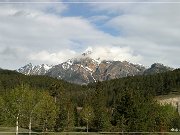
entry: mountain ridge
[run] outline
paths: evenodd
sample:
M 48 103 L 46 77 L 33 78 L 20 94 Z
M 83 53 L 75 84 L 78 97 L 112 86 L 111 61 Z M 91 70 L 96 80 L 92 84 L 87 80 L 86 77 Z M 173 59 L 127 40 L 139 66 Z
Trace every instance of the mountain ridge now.
M 22 74 L 29 75 L 45 75 L 46 72 L 51 68 L 52 68 L 52 65 L 45 64 L 35 65 L 35 66 L 31 63 L 28 64 L 18 69 L 17 68 L 17 72 L 24 73 Z
M 46 75 L 54 78 L 61 79 L 62 79 L 69 82 L 77 84 L 86 84 L 95 82 L 100 81 L 104 81 L 108 80 L 121 78 L 129 76 L 143 75 L 147 75 L 151 74 L 160 73 L 173 70 L 174 69 L 169 67 L 162 65 L 164 64 L 156 63 L 152 64 L 150 68 L 146 68 L 145 66 L 139 64 L 135 64 L 125 61 L 116 61 L 104 60 L 100 61 L 100 59 L 93 59 L 88 56 L 93 52 L 88 51 L 87 53 L 83 53 L 81 57 L 70 59 L 66 61 L 56 65 L 46 65 L 48 64 L 35 65 L 35 66 L 31 63 L 28 64 L 18 69 L 17 70 L 17 71 L 26 75 Z

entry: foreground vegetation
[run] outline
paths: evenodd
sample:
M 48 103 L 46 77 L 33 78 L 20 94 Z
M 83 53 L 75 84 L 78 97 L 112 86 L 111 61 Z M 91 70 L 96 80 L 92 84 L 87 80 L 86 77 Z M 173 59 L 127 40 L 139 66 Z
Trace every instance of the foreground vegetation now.
M 173 128 L 176 129 L 180 129 L 180 117 L 178 111 L 178 109 L 170 105 L 160 105 L 154 100 L 155 96 L 173 94 L 180 94 L 180 70 L 159 74 L 147 76 L 140 76 L 130 77 L 91 84 L 87 86 L 81 86 L 68 83 L 64 81 L 51 78 L 44 76 L 26 76 L 12 71 L 0 70 L 0 123 L 1 127 L 14 127 L 27 129 L 28 133 L 30 131 L 48 132 L 52 131 L 61 132 L 61 131 L 68 132 L 72 131 L 97 132 L 104 132 L 102 131 L 111 132 L 164 132 L 169 131 Z

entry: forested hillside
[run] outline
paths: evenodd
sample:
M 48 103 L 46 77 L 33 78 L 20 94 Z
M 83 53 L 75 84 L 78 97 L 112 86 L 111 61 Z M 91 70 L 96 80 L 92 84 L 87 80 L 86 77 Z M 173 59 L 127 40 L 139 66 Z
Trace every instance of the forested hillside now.
M 142 76 L 137 76 L 118 79 L 90 84 L 87 86 L 82 86 L 68 83 L 62 80 L 59 80 L 45 76 L 28 76 L 12 71 L 4 70 L 0 70 L 0 126 L 16 126 L 26 128 L 35 131 L 110 131 L 127 132 L 131 131 L 135 132 L 150 131 L 170 131 L 171 128 L 180 128 L 180 118 L 177 109 L 169 105 L 160 105 L 155 100 L 155 96 L 160 95 L 165 95 L 173 93 L 178 95 L 180 92 L 180 69 L 160 74 Z M 17 126 L 17 121 L 19 122 Z
M 149 94 L 155 96 L 161 95 L 165 95 L 171 93 L 180 93 L 180 69 L 176 69 L 176 70 L 163 73 L 160 73 L 152 75 L 140 76 L 128 77 L 120 79 L 116 79 L 108 81 L 101 82 L 101 84 L 99 81 L 98 85 L 100 84 L 105 90 L 106 91 L 117 91 L 121 92 L 125 90 L 132 89 L 138 91 L 145 92 L 145 94 Z M 95 84 L 89 84 L 89 87 L 96 87 L 97 85 L 97 83 L 93 83 Z

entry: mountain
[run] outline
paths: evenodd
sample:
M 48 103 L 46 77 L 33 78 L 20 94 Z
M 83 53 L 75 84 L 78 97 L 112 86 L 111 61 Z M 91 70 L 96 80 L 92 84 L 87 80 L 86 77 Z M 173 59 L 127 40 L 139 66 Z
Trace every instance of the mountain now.
M 153 64 L 152 64 L 150 68 L 149 68 L 144 71 L 144 75 L 148 75 L 151 74 L 152 75 L 153 74 L 167 72 L 168 71 L 172 71 L 173 69 L 173 68 L 166 66 L 162 65 L 164 64 L 159 63 L 155 63 Z
M 30 63 L 26 65 L 25 66 L 18 69 L 17 71 L 26 75 L 45 75 L 48 71 L 48 70 L 52 68 L 53 67 L 46 64 L 38 65 L 34 66 L 32 65 L 34 64 Z
M 91 51 L 87 51 L 87 52 L 82 54 L 82 56 L 78 58 L 70 59 L 67 61 L 57 65 L 53 66 L 52 67 L 44 64 L 40 65 L 33 66 L 31 63 L 26 65 L 23 67 L 17 70 L 19 72 L 28 75 L 46 75 L 55 78 L 66 80 L 66 81 L 78 84 L 86 84 L 99 81 L 103 81 L 112 79 L 125 77 L 129 76 L 142 75 L 146 67 L 135 64 L 130 63 L 126 61 L 120 62 L 122 61 L 107 61 L 105 60 L 101 61 L 98 59 L 93 59 L 88 56 L 92 53 Z
M 81 57 L 72 59 L 70 59 L 67 61 L 57 65 L 51 66 L 45 65 L 45 64 L 34 66 L 31 63 L 17 70 L 19 72 L 28 75 L 46 75 L 55 78 L 65 80 L 72 83 L 81 84 L 86 84 L 99 81 L 103 81 L 108 80 L 130 76 L 142 75 L 146 75 L 164 72 L 173 70 L 170 68 L 158 63 L 153 64 L 150 68 L 146 69 L 143 65 L 133 64 L 129 62 L 125 61 L 121 62 L 122 61 L 109 61 L 105 60 L 101 61 L 98 59 L 93 59 L 88 56 L 93 52 L 88 51 L 87 53 L 83 53 Z
M 53 67 L 48 71 L 46 75 L 60 79 L 66 80 L 66 81 L 79 84 L 86 84 L 92 82 L 96 82 L 96 80 L 93 75 L 94 71 L 95 72 L 98 65 L 98 62 L 90 58 L 86 57 L 87 58 L 81 58 L 70 60 L 69 60 L 66 62 L 60 64 Z
M 145 67 L 138 65 L 133 64 L 126 61 L 120 62 L 122 61 L 105 61 L 105 60 L 101 62 L 96 69 L 96 70 L 93 74 L 96 79 L 100 81 L 109 80 L 117 78 L 121 78 L 123 77 L 139 75 L 143 74 L 143 72 L 145 69 Z

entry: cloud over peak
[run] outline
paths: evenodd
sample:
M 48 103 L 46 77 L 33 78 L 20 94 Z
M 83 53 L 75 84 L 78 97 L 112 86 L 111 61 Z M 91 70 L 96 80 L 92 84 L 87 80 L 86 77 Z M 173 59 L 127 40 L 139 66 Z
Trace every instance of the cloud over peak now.
M 57 64 L 70 58 L 78 56 L 89 47 L 93 50 L 91 57 L 95 59 L 99 58 L 110 60 L 125 60 L 136 63 L 140 63 L 145 65 L 149 65 L 155 62 L 161 62 L 168 66 L 179 67 L 180 64 L 178 58 L 180 50 L 179 43 L 180 45 L 180 4 L 174 4 L 130 3 L 119 4 L 113 3 L 106 3 L 96 4 L 92 3 L 82 4 L 69 4 L 64 2 L 56 4 L 52 3 L 40 4 L 24 3 L 26 4 L 4 4 L 0 5 L 0 56 L 1 54 L 0 63 L 2 63 L 0 67 L 11 68 L 9 69 L 16 68 L 23 65 L 27 62 L 37 63 Z M 13 62 L 14 66 L 10 64 L 15 57 L 17 60 Z M 115 35 L 111 34 L 115 31 L 117 32 Z M 76 15 L 72 14 L 76 11 Z M 48 2 L 51 0 L 44 0 Z M 87 7 L 86 11 L 83 10 Z M 24 48 L 21 51 L 20 48 Z

